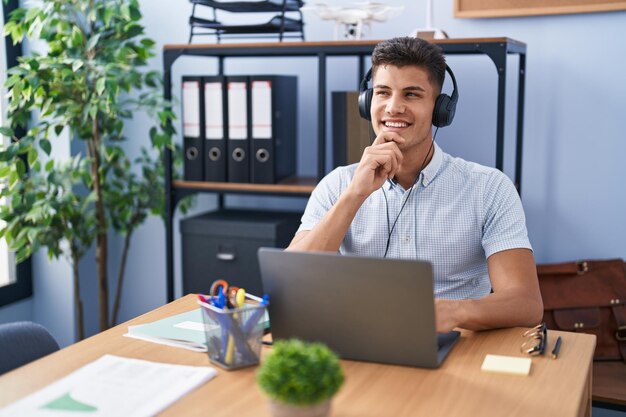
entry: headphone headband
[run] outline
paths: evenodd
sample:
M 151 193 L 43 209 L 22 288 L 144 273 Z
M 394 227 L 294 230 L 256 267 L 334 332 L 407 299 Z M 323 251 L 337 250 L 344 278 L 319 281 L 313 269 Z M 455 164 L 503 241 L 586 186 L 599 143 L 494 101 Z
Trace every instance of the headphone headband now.
M 453 86 L 453 90 L 451 96 L 451 101 L 452 99 L 455 103 L 458 102 L 458 93 L 457 82 L 455 76 L 450 67 L 446 64 L 446 71 L 450 76 Z

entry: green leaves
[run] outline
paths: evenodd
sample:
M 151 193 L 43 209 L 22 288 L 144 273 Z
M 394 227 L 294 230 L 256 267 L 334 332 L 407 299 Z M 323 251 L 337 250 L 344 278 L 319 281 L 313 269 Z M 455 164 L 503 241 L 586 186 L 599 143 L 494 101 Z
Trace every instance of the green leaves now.
M 308 343 L 295 339 L 274 342 L 273 350 L 264 360 L 257 374 L 257 381 L 262 390 L 270 397 L 278 401 L 293 405 L 311 405 L 320 403 L 332 397 L 338 390 L 344 381 L 344 377 L 337 357 L 331 350 L 321 343 Z
M 1 134 L 8 137 L 13 137 L 14 135 L 14 130 L 8 127 L 0 127 L 0 134 Z
M 40 148 L 48 155 L 52 154 L 51 153 L 51 144 L 49 140 L 47 139 L 41 139 L 39 143 Z
M 87 41 L 86 49 L 89 50 L 94 49 L 100 38 L 100 34 L 95 34 L 90 37 L 88 43 Z
M 70 39 L 69 46 L 72 48 L 79 48 L 84 44 L 85 40 L 84 36 L 79 26 L 73 26 L 72 29 L 71 33 L 69 37 Z
M 25 39 L 46 43 L 45 53 L 20 58 L 19 63 L 9 70 L 5 86 L 8 90 L 8 125 L 0 128 L 0 133 L 12 139 L 6 146 L 0 146 L 0 180 L 3 184 L 2 194 L 8 197 L 6 205 L 0 207 L 0 218 L 5 221 L 0 231 L 21 261 L 37 249 L 45 247 L 51 257 L 67 255 L 79 260 L 98 234 L 106 234 L 111 229 L 123 234 L 130 234 L 152 213 L 163 217 L 165 204 L 162 153 L 165 148 L 176 149 L 176 164 L 180 165 L 180 150 L 174 146 L 171 104 L 163 99 L 161 73 L 147 70 L 148 60 L 155 55 L 155 42 L 145 37 L 138 0 L 100 0 L 93 2 L 70 0 L 47 0 L 27 9 L 15 9 L 3 31 L 17 44 Z M 139 146 L 142 155 L 134 160 L 124 153 L 124 121 L 138 113 L 148 113 L 155 125 L 148 137 L 130 138 L 148 143 L 150 150 Z M 53 151 L 58 136 L 66 134 L 85 149 L 67 162 L 56 161 Z M 105 216 L 99 223 L 95 214 L 98 206 L 106 207 Z M 190 203 L 186 201 L 179 205 L 183 211 Z M 23 135 L 18 127 L 28 131 Z

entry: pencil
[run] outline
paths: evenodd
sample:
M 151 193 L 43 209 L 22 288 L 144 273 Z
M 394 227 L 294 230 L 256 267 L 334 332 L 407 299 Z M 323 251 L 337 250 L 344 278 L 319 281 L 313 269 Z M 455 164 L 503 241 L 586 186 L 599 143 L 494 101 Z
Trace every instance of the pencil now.
M 552 352 L 552 357 L 553 359 L 557 359 L 558 357 L 559 351 L 561 344 L 561 336 L 559 336 L 556 341 L 555 345 Z

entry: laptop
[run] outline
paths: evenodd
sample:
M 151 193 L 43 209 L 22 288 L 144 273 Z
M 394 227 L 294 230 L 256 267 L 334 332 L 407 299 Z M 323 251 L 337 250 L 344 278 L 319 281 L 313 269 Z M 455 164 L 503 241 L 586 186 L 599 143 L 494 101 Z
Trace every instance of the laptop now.
M 263 288 L 270 298 L 269 313 L 271 329 L 274 340 L 293 338 L 324 343 L 344 359 L 429 368 L 436 368 L 441 364 L 459 337 L 459 331 L 442 334 L 436 332 L 434 306 L 432 268 L 430 262 L 337 255 L 333 253 L 289 252 L 271 248 L 260 248 L 258 254 Z

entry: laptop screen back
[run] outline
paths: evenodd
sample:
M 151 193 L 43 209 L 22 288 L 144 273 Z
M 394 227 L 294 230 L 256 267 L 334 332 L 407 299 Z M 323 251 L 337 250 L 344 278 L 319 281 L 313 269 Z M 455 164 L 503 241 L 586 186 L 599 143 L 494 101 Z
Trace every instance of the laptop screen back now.
M 259 260 L 264 290 L 270 297 L 269 311 L 272 335 L 276 339 L 299 338 L 305 340 L 323 342 L 345 359 L 349 359 L 425 367 L 437 367 L 439 363 L 433 297 L 432 268 L 429 262 L 348 256 L 326 253 L 287 252 L 262 247 L 259 251 Z

